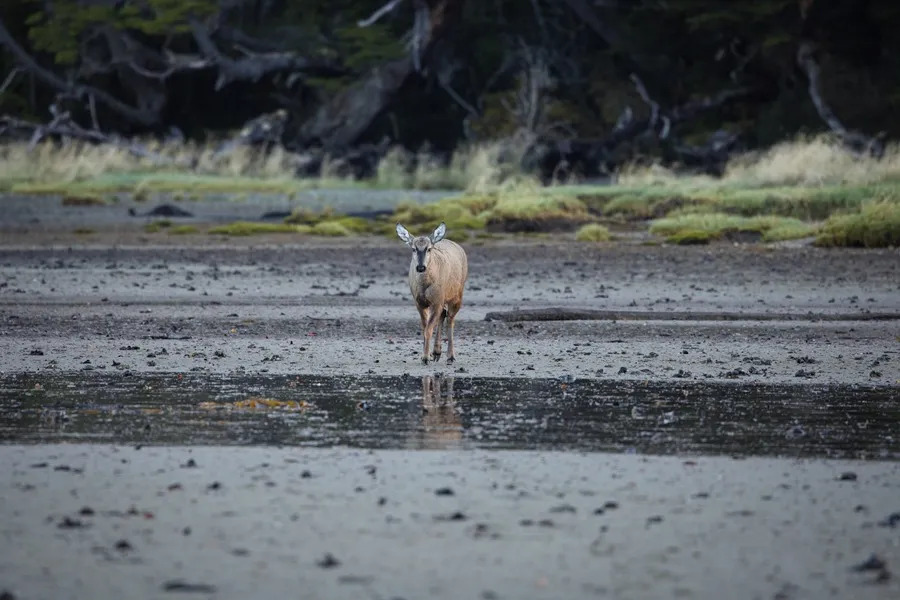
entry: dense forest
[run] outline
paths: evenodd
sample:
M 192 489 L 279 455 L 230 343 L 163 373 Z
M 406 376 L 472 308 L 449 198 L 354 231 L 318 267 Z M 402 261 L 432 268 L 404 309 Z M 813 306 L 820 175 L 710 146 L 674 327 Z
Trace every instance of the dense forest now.
M 77 138 L 100 141 L 154 136 L 166 139 L 221 140 L 252 144 L 278 144 L 298 154 L 357 157 L 347 163 L 362 172 L 392 146 L 447 156 L 460 145 L 503 140 L 523 167 L 547 175 L 562 167 L 588 176 L 641 156 L 715 172 L 730 153 L 769 145 L 804 132 L 831 131 L 853 151 L 878 155 L 887 139 L 900 138 L 900 38 L 900 2 L 890 0 L 240 0 L 4 0 L 0 5 L 0 136 L 6 139 Z

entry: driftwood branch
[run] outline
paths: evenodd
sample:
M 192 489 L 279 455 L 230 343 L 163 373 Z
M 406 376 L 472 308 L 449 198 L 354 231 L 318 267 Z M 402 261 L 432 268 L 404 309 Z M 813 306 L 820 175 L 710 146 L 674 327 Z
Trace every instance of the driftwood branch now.
M 528 309 L 499 312 L 490 312 L 485 315 L 484 321 L 520 322 L 543 321 L 601 320 L 655 320 L 678 321 L 772 321 L 810 320 L 809 314 L 774 313 L 749 313 L 683 312 L 627 311 L 580 309 L 553 307 L 539 309 Z M 900 313 L 860 313 L 851 315 L 843 314 L 826 314 L 816 315 L 815 319 L 826 321 L 852 320 L 857 319 L 871 321 L 900 321 Z
M 156 112 L 140 109 L 123 102 L 105 91 L 87 85 L 65 80 L 49 70 L 43 67 L 19 45 L 0 19 L 0 46 L 5 46 L 22 68 L 30 72 L 38 79 L 68 96 L 81 100 L 93 95 L 96 100 L 111 110 L 133 122 L 148 126 L 157 125 L 161 116 Z
M 821 68 L 815 56 L 816 48 L 810 43 L 804 43 L 798 49 L 797 62 L 807 75 L 809 94 L 818 114 L 833 132 L 853 151 L 879 157 L 883 155 L 884 151 L 883 132 L 872 138 L 859 132 L 850 130 L 840 121 L 824 98 L 821 87 Z
M 203 57 L 220 71 L 214 88 L 218 90 L 235 81 L 257 81 L 269 73 L 286 71 L 305 72 L 319 75 L 334 76 L 344 74 L 345 70 L 329 63 L 309 59 L 290 52 L 270 52 L 259 54 L 251 53 L 239 59 L 233 59 L 220 51 L 208 29 L 199 19 L 192 17 L 189 21 L 194 39 Z

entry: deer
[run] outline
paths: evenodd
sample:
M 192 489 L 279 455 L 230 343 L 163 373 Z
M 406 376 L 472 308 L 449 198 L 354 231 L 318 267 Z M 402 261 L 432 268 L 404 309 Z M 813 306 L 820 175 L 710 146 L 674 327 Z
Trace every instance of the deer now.
M 468 274 L 467 254 L 460 245 L 444 237 L 446 233 L 446 224 L 442 222 L 431 234 L 414 237 L 402 224 L 397 223 L 396 230 L 398 235 L 413 251 L 409 269 L 409 284 L 411 293 L 420 317 L 424 342 L 422 362 L 428 364 L 430 342 L 434 334 L 432 357 L 434 362 L 440 361 L 442 351 L 442 329 L 446 329 L 448 336 L 448 363 L 455 362 L 454 337 L 454 323 L 462 304 L 464 288 Z

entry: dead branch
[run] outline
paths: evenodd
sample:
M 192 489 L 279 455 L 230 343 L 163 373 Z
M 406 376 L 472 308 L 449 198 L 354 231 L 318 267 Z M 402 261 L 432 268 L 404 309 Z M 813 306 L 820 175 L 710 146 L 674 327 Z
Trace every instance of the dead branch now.
M 598 139 L 568 139 L 552 141 L 545 140 L 534 143 L 523 156 L 522 167 L 527 171 L 537 169 L 542 173 L 542 177 L 547 180 L 558 164 L 563 161 L 583 169 L 586 175 L 596 171 L 606 163 L 616 148 L 623 143 L 645 134 L 651 126 L 651 118 L 635 119 L 627 108 L 623 116 L 607 137 Z M 663 122 L 663 128 L 659 135 L 668 134 L 670 127 L 692 120 L 704 113 L 718 108 L 731 102 L 750 96 L 754 90 L 747 88 L 736 88 L 722 91 L 714 95 L 692 100 L 682 105 L 667 110 L 660 106 L 658 119 Z
M 285 71 L 304 72 L 320 75 L 333 76 L 344 74 L 345 70 L 330 63 L 313 60 L 287 52 L 271 52 L 259 54 L 252 53 L 240 59 L 233 59 L 222 53 L 214 41 L 207 27 L 197 18 L 191 17 L 189 21 L 194 39 L 203 57 L 219 69 L 219 74 L 215 86 L 216 91 L 235 81 L 257 81 L 269 73 Z
M 22 68 L 30 72 L 38 79 L 63 93 L 67 96 L 83 101 L 92 94 L 97 100 L 111 110 L 133 122 L 148 126 L 158 124 L 160 116 L 157 112 L 140 109 L 125 103 L 104 91 L 85 84 L 80 84 L 73 81 L 66 81 L 51 71 L 39 65 L 36 60 L 21 47 L 6 28 L 1 18 L 0 21 L 0 46 L 5 46 Z
M 398 91 L 417 71 L 412 57 L 408 56 L 376 66 L 352 86 L 335 95 L 331 100 L 320 107 L 312 117 L 303 123 L 292 145 L 299 147 L 322 146 L 330 153 L 344 153 L 348 147 L 357 143 L 376 118 L 388 109 Z M 428 21 L 419 55 L 424 65 L 433 58 L 435 46 L 458 21 L 464 0 L 421 0 L 426 4 Z
M 3 82 L 0 86 L 0 97 L 4 94 L 7 88 L 11 85 L 15 78 L 22 70 L 22 69 L 18 67 L 14 67 L 9 73 Z
M 652 131 L 655 127 L 659 117 L 660 107 L 659 103 L 652 99 L 644 84 L 637 74 L 631 73 L 630 78 L 634 84 L 637 91 L 640 96 L 651 108 L 651 113 L 648 122 L 648 131 Z
M 846 146 L 858 153 L 863 153 L 880 158 L 884 152 L 883 131 L 874 137 L 865 136 L 865 134 L 847 129 L 834 113 L 824 98 L 821 88 L 821 68 L 815 57 L 816 49 L 812 43 L 802 43 L 798 51 L 797 62 L 806 74 L 809 82 L 808 89 L 810 96 L 818 114 L 831 130 L 837 134 Z
M 392 0 L 381 7 L 366 19 L 358 21 L 357 24 L 360 27 L 367 27 L 377 22 L 381 17 L 395 9 L 403 0 Z

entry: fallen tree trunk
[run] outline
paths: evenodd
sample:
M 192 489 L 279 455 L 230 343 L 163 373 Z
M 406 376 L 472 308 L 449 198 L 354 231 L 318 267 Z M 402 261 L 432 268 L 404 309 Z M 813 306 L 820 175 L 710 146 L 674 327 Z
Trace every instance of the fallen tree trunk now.
M 490 312 L 485 315 L 484 321 L 521 322 L 540 321 L 609 320 L 613 321 L 624 320 L 702 321 L 839 321 L 850 320 L 873 321 L 900 321 L 900 313 L 859 313 L 845 314 L 777 313 L 728 313 L 683 311 L 679 312 L 631 311 L 598 310 L 551 307 L 549 308 L 516 310 L 500 312 Z

